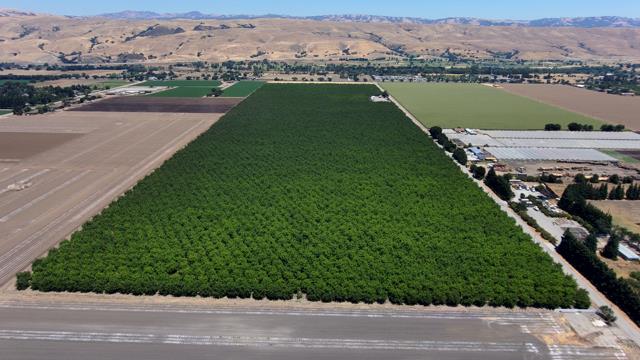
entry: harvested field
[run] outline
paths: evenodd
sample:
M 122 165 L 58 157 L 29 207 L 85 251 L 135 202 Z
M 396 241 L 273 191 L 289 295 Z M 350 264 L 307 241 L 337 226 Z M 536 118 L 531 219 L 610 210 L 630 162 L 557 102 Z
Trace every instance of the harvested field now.
M 219 118 L 220 114 L 191 114 L 70 112 L 63 111 L 49 114 L 24 117 L 9 117 L 0 119 L 0 147 L 4 148 L 7 141 L 18 143 L 19 155 L 25 156 L 21 161 L 0 163 L 0 285 L 5 283 L 37 257 L 56 244 L 169 157 L 176 151 L 207 129 Z M 17 191 L 10 190 L 9 185 L 29 183 L 30 187 Z
M 115 97 L 109 98 L 72 109 L 71 111 L 90 111 L 113 112 L 147 112 L 170 113 L 225 113 L 243 100 L 236 98 L 171 98 L 159 97 L 137 96 L 127 96 L 125 97 Z
M 78 70 L 69 71 L 55 70 L 38 70 L 32 69 L 28 70 L 22 69 L 8 69 L 1 73 L 6 74 L 22 76 L 40 76 L 63 75 L 71 75 L 73 74 L 95 76 L 107 76 L 113 74 L 120 74 L 124 72 L 124 70 Z
M 628 97 L 601 93 L 569 86 L 559 85 L 533 84 L 506 84 L 502 86 L 507 92 L 530 98 L 535 100 L 589 116 L 613 124 L 623 124 L 628 128 L 636 131 L 640 130 L 640 97 Z
M 602 210 L 611 214 L 615 224 L 625 227 L 634 232 L 640 233 L 640 201 L 614 200 L 604 200 L 600 201 L 589 201 Z
M 0 162 L 10 159 L 13 160 L 25 159 L 70 141 L 82 135 L 71 133 L 46 133 L 24 132 L 0 132 Z
M 84 85 L 94 87 L 98 89 L 106 89 L 107 87 L 112 88 L 122 86 L 130 83 L 129 81 L 119 80 L 90 79 L 60 79 L 47 81 L 37 82 L 36 87 L 53 86 L 68 87 L 74 85 Z
M 460 127 L 482 129 L 517 130 L 543 130 L 546 123 L 559 123 L 565 127 L 572 122 L 591 124 L 597 127 L 601 125 L 600 121 L 520 96 L 511 94 L 491 87 L 477 84 L 427 83 L 391 83 L 387 82 L 380 85 L 385 89 L 419 120 L 426 126 L 439 126 L 443 128 L 451 128 Z

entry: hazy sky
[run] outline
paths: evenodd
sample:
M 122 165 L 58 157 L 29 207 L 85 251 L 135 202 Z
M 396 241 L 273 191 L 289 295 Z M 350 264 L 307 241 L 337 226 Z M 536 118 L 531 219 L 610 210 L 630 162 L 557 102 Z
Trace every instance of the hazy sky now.
M 513 19 L 530 19 L 548 17 L 565 17 L 615 15 L 631 17 L 640 17 L 640 0 L 539 0 L 535 1 L 511 0 L 390 0 L 328 0 L 312 1 L 290 0 L 186 0 L 182 1 L 144 0 L 24 0 L 0 0 L 0 7 L 68 15 L 89 15 L 126 10 L 146 10 L 158 12 L 183 12 L 197 10 L 205 13 L 224 14 L 263 14 L 306 15 L 347 14 L 362 14 L 435 18 L 466 16 L 471 17 Z

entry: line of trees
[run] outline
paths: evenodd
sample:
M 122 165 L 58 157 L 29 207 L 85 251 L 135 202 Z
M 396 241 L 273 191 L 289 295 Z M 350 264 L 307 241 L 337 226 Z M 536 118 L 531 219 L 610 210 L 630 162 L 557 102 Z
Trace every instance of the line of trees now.
M 492 167 L 487 174 L 485 178 L 485 184 L 489 187 L 503 200 L 508 201 L 514 197 L 510 182 L 511 178 L 510 175 L 506 174 L 501 176 L 498 176 Z
M 587 200 L 625 200 L 623 199 L 632 200 L 640 200 L 640 184 L 633 184 L 629 185 L 626 191 L 622 185 L 618 180 L 618 185 L 613 187 L 610 190 L 608 185 L 604 183 L 596 187 L 593 183 L 587 182 L 583 175 L 580 174 L 575 177 L 576 183 L 568 186 L 571 187 L 571 191 L 574 192 Z
M 593 131 L 595 126 L 588 124 L 580 124 L 575 122 L 571 122 L 573 123 L 568 124 L 567 129 L 570 131 Z M 606 124 L 601 126 L 600 130 L 606 132 L 621 132 L 625 130 L 625 125 L 616 125 Z M 558 131 L 562 130 L 562 125 L 555 123 L 547 123 L 544 128 L 545 131 Z
M 593 205 L 587 202 L 589 194 L 595 191 L 591 184 L 580 183 L 578 184 L 570 184 L 565 190 L 558 204 L 560 208 L 573 215 L 578 216 L 584 220 L 594 228 L 598 233 L 607 234 L 611 232 L 612 226 L 612 216 L 602 211 Z
M 75 85 L 68 87 L 55 87 L 51 86 L 43 87 L 36 87 L 27 83 L 10 81 L 0 85 L 0 108 L 7 109 L 13 109 L 14 113 L 21 114 L 28 110 L 28 106 L 42 105 L 46 105 L 51 103 L 68 99 L 81 94 L 88 95 L 91 91 L 90 86 L 79 85 Z
M 640 325 L 640 296 L 625 279 L 617 277 L 614 271 L 609 268 L 606 264 L 599 259 L 593 250 L 588 248 L 574 237 L 568 230 L 564 235 L 560 244 L 557 248 L 558 252 L 605 295 L 625 312 L 636 324 Z

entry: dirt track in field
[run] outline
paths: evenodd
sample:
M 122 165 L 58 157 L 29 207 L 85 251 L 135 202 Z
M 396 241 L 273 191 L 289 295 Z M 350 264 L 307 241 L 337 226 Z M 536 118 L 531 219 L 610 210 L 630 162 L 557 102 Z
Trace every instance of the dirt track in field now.
M 161 97 L 131 96 L 125 97 L 112 97 L 79 107 L 72 109 L 71 111 L 89 112 L 93 111 L 108 112 L 145 112 L 168 113 L 225 113 L 242 101 L 242 99 L 232 98 L 183 98 Z
M 506 91 L 526 97 L 595 118 L 614 124 L 623 124 L 630 130 L 640 131 L 640 97 L 630 97 L 606 94 L 584 89 L 562 85 L 530 84 L 506 84 L 502 85 Z

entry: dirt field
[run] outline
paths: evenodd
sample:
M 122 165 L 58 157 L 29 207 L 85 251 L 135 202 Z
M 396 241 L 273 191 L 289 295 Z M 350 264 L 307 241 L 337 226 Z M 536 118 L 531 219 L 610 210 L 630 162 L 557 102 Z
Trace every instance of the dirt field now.
M 124 70 L 89 70 L 81 71 L 83 70 L 65 71 L 55 70 L 51 71 L 43 70 L 32 70 L 12 69 L 1 71 L 0 70 L 0 74 L 5 75 L 16 75 L 23 76 L 44 75 L 81 74 L 85 74 L 91 76 L 107 76 L 111 74 L 121 74 Z
M 6 148 L 13 152 L 6 155 L 24 155 L 24 160 L 0 163 L 0 284 L 4 284 L 13 277 L 15 273 L 27 267 L 35 259 L 68 235 L 125 191 L 217 121 L 221 114 L 118 113 L 114 112 L 64 112 L 25 117 L 9 117 L 0 119 L 0 148 Z M 30 187 L 20 191 L 10 190 L 9 186 L 18 183 L 31 183 Z M 17 146 L 5 145 L 5 140 L 14 136 L 10 141 Z
M 558 85 L 506 84 L 503 86 L 506 91 L 556 106 L 602 120 L 614 124 L 622 124 L 632 130 L 640 131 L 640 97 L 627 97 L 615 95 L 611 95 L 574 87 Z
M 18 160 L 27 158 L 60 145 L 72 140 L 82 135 L 79 134 L 67 133 L 52 133 L 0 132 L 0 163 L 8 159 L 13 160 Z
M 83 112 L 90 111 L 113 112 L 152 112 L 165 113 L 169 112 L 176 113 L 225 113 L 242 101 L 242 99 L 232 98 L 173 98 L 157 97 L 130 96 L 126 97 L 112 97 L 71 110 Z
M 640 151 L 623 150 L 619 150 L 621 151 L 617 151 L 620 153 L 640 161 Z
M 127 81 L 119 80 L 91 79 L 57 79 L 59 80 L 54 80 L 39 82 L 35 84 L 36 87 L 55 86 L 66 87 L 76 85 L 96 86 L 99 88 L 104 88 L 105 86 L 114 87 L 126 85 L 130 82 Z
M 592 203 L 602 210 L 611 214 L 616 224 L 623 226 L 634 232 L 640 233 L 640 201 L 613 201 L 607 200 L 605 201 L 592 201 Z

